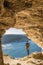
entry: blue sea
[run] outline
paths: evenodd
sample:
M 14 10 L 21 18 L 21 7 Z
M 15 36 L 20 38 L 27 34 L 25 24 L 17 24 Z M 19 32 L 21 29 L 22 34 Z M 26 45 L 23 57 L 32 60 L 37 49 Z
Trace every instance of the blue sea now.
M 3 55 L 4 54 L 8 54 L 10 57 L 15 58 L 21 58 L 25 56 L 27 56 L 27 51 L 25 46 L 26 44 L 26 42 L 22 42 L 24 41 L 20 42 L 16 42 L 8 43 L 9 44 L 5 43 L 7 44 L 2 44 Z M 30 40 L 28 41 L 30 45 L 29 51 L 29 55 L 30 54 L 34 52 L 41 52 L 41 50 L 43 50 L 32 41 Z

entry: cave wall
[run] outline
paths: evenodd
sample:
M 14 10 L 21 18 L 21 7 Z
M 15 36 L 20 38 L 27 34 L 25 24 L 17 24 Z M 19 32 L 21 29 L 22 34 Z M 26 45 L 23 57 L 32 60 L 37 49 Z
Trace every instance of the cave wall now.
M 7 29 L 11 27 L 22 28 L 27 33 L 27 36 L 31 39 L 36 43 L 43 48 L 43 0 L 0 0 L 0 38 L 1 38 L 1 36 L 3 34 L 2 32 Z M 0 63 L 2 63 L 2 64 L 0 64 L 0 65 L 3 65 L 3 59 L 2 59 L 2 49 L 1 49 L 1 42 L 0 42 L 0 57 L 1 57 L 1 59 L 0 58 L 1 62 Z M 3 29 L 1 30 L 1 29 Z M 5 1 L 6 1 L 6 2 Z M 3 30 L 3 31 L 2 30 Z

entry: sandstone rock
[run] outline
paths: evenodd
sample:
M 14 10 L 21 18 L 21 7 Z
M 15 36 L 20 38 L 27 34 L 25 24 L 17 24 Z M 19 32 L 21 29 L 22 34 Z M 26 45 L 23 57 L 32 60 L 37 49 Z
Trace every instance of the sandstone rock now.
M 17 63 L 17 65 L 22 65 L 19 63 Z
M 29 2 L 30 0 L 26 2 L 26 0 L 0 0 L 0 20 L 1 22 L 0 22 L 0 28 L 5 28 L 5 29 L 8 29 L 9 27 L 23 28 L 23 29 L 27 34 L 28 37 L 33 40 L 36 43 L 41 47 L 43 48 L 43 0 L 31 0 L 32 2 L 31 4 L 33 5 L 30 8 L 29 5 L 30 3 Z M 42 55 L 37 54 L 37 56 L 35 54 L 34 57 L 37 59 L 38 58 L 39 59 L 40 56 L 42 56 L 43 57 Z M 16 16 L 15 15 L 19 15 L 19 17 L 16 18 Z M 2 32 L 1 29 L 0 30 L 1 31 L 1 34 L 4 34 Z M 15 19 L 16 19 L 16 23 L 15 23 Z M 5 3 L 5 1 L 8 1 Z M 18 13 L 20 13 L 18 14 Z M 1 20 L 1 19 L 3 19 Z M 7 3 L 7 4 L 6 3 Z M 28 6 L 27 5 L 28 5 Z M 23 13 L 24 12 L 24 13 Z M 21 14 L 22 13 L 22 14 Z M 4 21 L 4 22 L 3 21 Z M 7 23 L 7 24 L 6 24 Z M 1 36 L 0 36 L 1 37 Z M 1 49 L 0 49 L 1 50 Z M 1 53 L 0 53 L 1 54 Z M 36 57 L 35 56 L 36 56 Z M 42 58 L 41 59 L 42 59 Z
M 9 65 L 9 63 L 5 64 L 3 65 Z
M 39 59 L 43 60 L 43 54 L 41 53 L 35 53 L 37 54 L 33 54 L 33 58 L 38 59 Z

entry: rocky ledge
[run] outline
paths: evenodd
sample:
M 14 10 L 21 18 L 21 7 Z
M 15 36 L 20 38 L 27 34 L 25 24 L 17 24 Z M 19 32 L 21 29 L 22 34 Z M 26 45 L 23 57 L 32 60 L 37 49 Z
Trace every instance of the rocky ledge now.
M 43 54 L 41 53 L 36 52 L 31 54 L 30 55 L 20 59 L 13 59 L 11 58 L 7 55 L 5 55 L 3 56 L 5 65 L 43 65 Z

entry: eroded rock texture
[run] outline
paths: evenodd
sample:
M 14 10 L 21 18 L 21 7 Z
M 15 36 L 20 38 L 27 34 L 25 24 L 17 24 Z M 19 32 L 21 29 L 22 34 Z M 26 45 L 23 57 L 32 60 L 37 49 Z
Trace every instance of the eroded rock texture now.
M 7 55 L 2 56 L 4 57 L 4 61 L 5 65 L 39 65 L 43 65 L 43 54 L 41 53 L 36 52 L 32 54 L 30 54 L 30 55 L 17 60 L 18 59 L 14 60 L 16 59 L 12 59 Z M 7 63 L 8 63 L 9 64 L 7 64 Z
M 38 44 L 40 44 L 43 48 L 43 0 L 1 0 L 0 3 L 0 26 L 1 28 L 5 28 L 5 29 L 10 27 L 13 26 L 19 28 L 23 28 L 26 33 L 27 33 L 28 37 L 32 39 L 32 40 Z
M 28 37 L 31 38 L 33 41 L 43 48 L 43 0 L 0 0 L 0 29 L 2 28 L 2 29 L 5 29 L 5 30 L 8 29 L 9 27 L 23 28 L 24 31 L 26 32 Z M 1 31 L 1 30 L 0 30 Z M 1 32 L 0 33 L 1 33 Z

